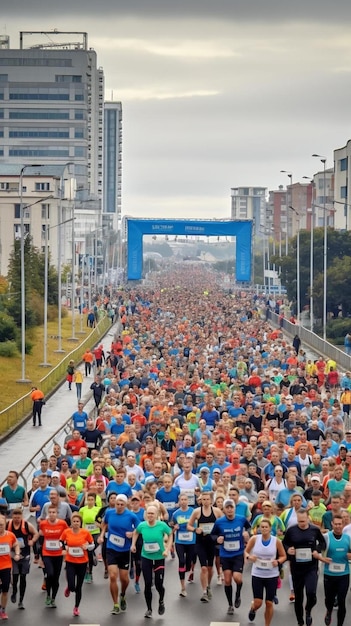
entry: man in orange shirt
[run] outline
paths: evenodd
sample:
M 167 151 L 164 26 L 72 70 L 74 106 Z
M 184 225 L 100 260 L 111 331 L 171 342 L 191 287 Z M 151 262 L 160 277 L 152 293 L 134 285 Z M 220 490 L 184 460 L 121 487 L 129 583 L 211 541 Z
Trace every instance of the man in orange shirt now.
M 0 619 L 7 620 L 8 616 L 6 612 L 7 601 L 11 578 L 12 563 L 11 554 L 11 550 L 15 551 L 14 561 L 19 561 L 20 557 L 20 547 L 16 537 L 12 532 L 6 530 L 6 518 L 2 515 L 0 515 L 0 568 L 1 590 L 1 596 Z
M 41 415 L 42 407 L 44 403 L 44 393 L 36 387 L 32 387 L 31 400 L 32 398 L 33 404 L 33 426 L 36 426 L 36 418 L 38 415 L 38 425 L 41 426 Z

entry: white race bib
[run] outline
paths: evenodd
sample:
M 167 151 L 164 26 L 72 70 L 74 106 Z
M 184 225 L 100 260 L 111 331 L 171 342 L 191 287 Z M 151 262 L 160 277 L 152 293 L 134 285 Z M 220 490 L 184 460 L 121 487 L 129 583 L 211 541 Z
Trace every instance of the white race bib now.
M 17 541 L 21 549 L 25 547 L 24 539 L 23 537 L 19 537 L 18 536 Z
M 46 539 L 45 542 L 45 548 L 49 551 L 56 551 L 61 549 L 61 545 L 59 540 L 50 540 Z
M 273 564 L 272 561 L 261 559 L 257 559 L 255 563 L 258 568 L 263 569 L 267 569 L 265 570 L 271 569 L 273 568 Z
M 109 536 L 109 541 L 114 545 L 118 547 L 123 548 L 125 545 L 125 538 L 122 537 L 111 533 Z
M 329 571 L 335 573 L 341 573 L 345 571 L 345 564 L 343 563 L 339 563 L 331 562 L 333 563 L 329 563 Z
M 297 562 L 308 562 L 312 560 L 312 552 L 311 548 L 297 548 L 295 552 L 296 563 Z
M 73 557 L 80 557 L 84 556 L 84 550 L 80 547 L 68 547 L 68 554 Z
M 170 510 L 176 508 L 176 503 L 174 502 L 163 502 L 163 504 L 166 509 L 166 510 Z
M 178 537 L 179 541 L 184 541 L 191 542 L 193 539 L 193 535 L 194 533 L 190 531 L 184 532 L 184 531 L 182 532 L 178 532 Z
M 238 551 L 240 547 L 240 542 L 236 540 L 237 541 L 224 541 L 223 546 L 226 551 Z
M 8 544 L 0 544 L 0 556 L 2 556 L 10 554 L 10 545 Z
M 143 546 L 145 551 L 145 552 L 152 553 L 158 552 L 160 549 L 160 547 L 158 543 L 156 542 L 145 542 Z
M 211 533 L 213 528 L 214 524 L 213 522 L 209 523 L 200 523 L 198 527 L 202 529 L 204 535 L 207 535 Z
M 96 530 L 98 527 L 96 523 L 88 523 L 87 525 L 86 523 L 84 527 L 90 532 Z

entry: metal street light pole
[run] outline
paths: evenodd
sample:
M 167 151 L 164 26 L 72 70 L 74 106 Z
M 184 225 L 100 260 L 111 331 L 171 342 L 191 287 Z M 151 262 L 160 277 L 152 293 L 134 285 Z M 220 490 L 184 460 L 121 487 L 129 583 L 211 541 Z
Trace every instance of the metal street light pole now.
M 327 224 L 326 201 L 326 157 L 318 154 L 313 154 L 312 157 L 319 158 L 323 165 L 323 184 L 324 194 L 323 198 L 324 220 L 324 246 L 323 257 L 324 261 L 323 272 L 323 340 L 326 341 L 327 312 Z
M 297 218 L 297 258 L 296 262 L 297 280 L 297 321 L 300 325 L 300 315 L 301 311 L 300 296 L 300 215 L 294 207 L 290 206 L 288 207 L 296 214 Z
M 314 185 L 313 180 L 308 176 L 304 176 L 301 178 L 309 180 L 312 186 L 311 212 L 310 233 L 310 331 L 313 332 L 314 322 L 314 297 L 313 292 L 314 270 L 314 208 L 313 193 Z
M 26 169 L 31 168 L 39 168 L 43 166 L 40 164 L 29 164 L 22 166 L 20 172 L 19 182 L 20 202 L 21 233 L 20 250 L 21 278 L 21 378 L 16 382 L 21 383 L 30 383 L 31 381 L 26 378 L 25 367 L 25 333 L 26 325 L 25 290 L 25 244 L 24 221 L 23 192 L 23 176 Z
M 284 170 L 280 170 L 280 173 L 286 173 L 289 179 L 290 179 L 291 195 L 291 204 L 293 201 L 292 193 L 293 177 L 293 173 L 290 171 Z M 286 257 L 288 254 L 288 214 L 286 210 L 286 251 L 285 249 Z M 286 205 L 288 205 L 288 191 L 286 194 Z

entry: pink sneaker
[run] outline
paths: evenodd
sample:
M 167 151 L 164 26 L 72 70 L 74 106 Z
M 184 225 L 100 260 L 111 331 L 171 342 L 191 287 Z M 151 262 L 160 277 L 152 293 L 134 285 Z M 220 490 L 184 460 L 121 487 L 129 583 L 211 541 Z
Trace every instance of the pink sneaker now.
M 68 587 L 64 590 L 64 595 L 65 597 L 69 597 L 70 595 L 70 591 Z
M 1 619 L 4 620 L 8 620 L 8 614 L 3 610 L 1 613 Z
M 79 616 L 80 614 L 79 609 L 78 607 L 74 607 L 73 612 L 73 616 Z

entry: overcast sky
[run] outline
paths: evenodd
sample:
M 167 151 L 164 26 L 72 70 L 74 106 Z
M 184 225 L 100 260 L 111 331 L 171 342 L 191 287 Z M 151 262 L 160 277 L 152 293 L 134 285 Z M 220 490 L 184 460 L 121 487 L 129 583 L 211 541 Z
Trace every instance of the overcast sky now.
M 12 49 L 19 46 L 19 30 L 73 30 L 89 32 L 89 45 L 97 51 L 98 65 L 104 68 L 107 99 L 122 100 L 123 109 L 123 214 L 144 217 L 230 217 L 230 188 L 243 185 L 264 186 L 271 189 L 290 182 L 280 169 L 291 171 L 296 182 L 320 169 L 318 160 L 310 156 L 316 152 L 326 156 L 328 168 L 332 166 L 334 149 L 342 146 L 350 139 L 351 95 L 351 0 L 233 0 L 5 0 L 1 0 L 0 32 L 10 35 Z

